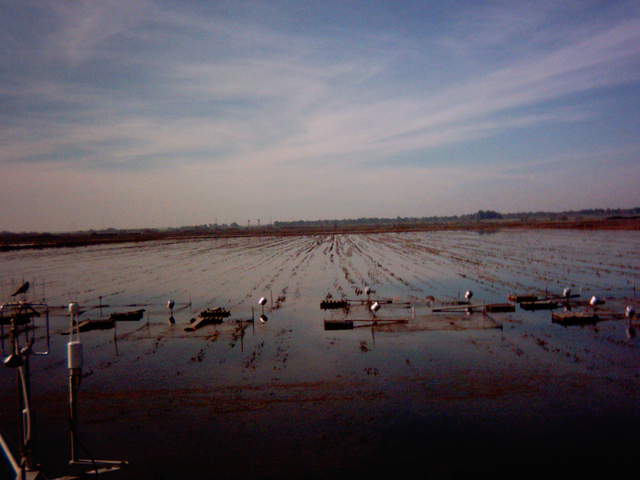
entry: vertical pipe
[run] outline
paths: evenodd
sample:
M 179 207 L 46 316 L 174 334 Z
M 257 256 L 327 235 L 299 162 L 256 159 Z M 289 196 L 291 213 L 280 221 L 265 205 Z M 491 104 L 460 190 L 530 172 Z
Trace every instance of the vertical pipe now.
M 116 356 L 119 356 L 118 346 L 117 339 L 117 321 L 114 321 L 114 342 L 115 352 Z
M 24 364 L 18 367 L 19 379 L 21 392 L 20 396 L 21 428 L 21 443 L 20 447 L 21 465 L 25 465 L 26 469 L 31 470 L 35 468 L 32 436 L 32 413 L 30 407 L 30 385 L 29 358 L 25 354 L 24 359 Z
M 47 304 L 46 311 L 46 326 L 47 346 L 46 353 L 48 354 L 50 350 L 50 330 L 49 309 Z
M 1 433 L 0 435 L 0 445 L 15 474 L 17 479 L 21 471 L 20 466 L 14 457 L 9 446 L 4 439 Z
M 82 365 L 82 345 L 80 341 L 80 334 L 78 318 L 78 304 L 73 302 L 69 304 L 69 310 L 72 327 L 70 332 L 71 336 L 70 341 L 67 345 L 67 365 L 69 372 L 69 413 L 70 435 L 70 450 L 71 458 L 70 463 L 78 462 L 78 436 L 78 414 L 77 410 L 78 398 L 78 388 L 81 377 Z M 73 327 L 75 319 L 75 338 Z
M 69 411 L 70 433 L 70 450 L 71 458 L 70 462 L 77 462 L 79 458 L 77 448 L 78 441 L 77 414 L 77 369 L 69 369 Z

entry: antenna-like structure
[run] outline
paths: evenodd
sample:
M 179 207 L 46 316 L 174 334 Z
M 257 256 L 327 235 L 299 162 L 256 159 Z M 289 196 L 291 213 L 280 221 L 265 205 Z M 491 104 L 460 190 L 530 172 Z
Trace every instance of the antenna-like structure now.
M 9 368 L 16 369 L 18 374 L 18 390 L 20 423 L 19 424 L 19 457 L 17 460 L 3 437 L 0 433 L 0 445 L 14 472 L 16 480 L 27 480 L 43 478 L 36 460 L 34 444 L 35 430 L 31 400 L 30 355 L 47 355 L 49 351 L 49 311 L 46 304 L 34 304 L 23 300 L 19 302 L 0 305 L 0 323 L 3 331 L 5 323 L 9 325 L 10 344 L 7 353 L 4 349 L 4 341 L 2 347 L 4 357 L 3 365 Z M 36 338 L 33 332 L 30 336 L 28 327 L 32 324 L 33 319 L 41 315 L 35 306 L 45 310 L 47 347 L 45 351 L 34 351 L 34 345 Z M 29 287 L 29 282 L 24 282 L 13 296 L 26 293 Z M 24 327 L 24 341 L 20 340 L 20 327 Z
M 82 377 L 83 353 L 82 344 L 80 338 L 80 331 L 78 319 L 80 312 L 78 303 L 72 301 L 68 306 L 68 310 L 70 318 L 70 340 L 67 345 L 67 364 L 69 372 L 69 412 L 70 434 L 70 456 L 69 465 L 87 466 L 92 467 L 89 472 L 98 474 L 118 470 L 128 463 L 124 460 L 107 460 L 85 459 L 79 458 L 79 449 L 80 443 L 79 438 L 78 419 L 79 389 Z

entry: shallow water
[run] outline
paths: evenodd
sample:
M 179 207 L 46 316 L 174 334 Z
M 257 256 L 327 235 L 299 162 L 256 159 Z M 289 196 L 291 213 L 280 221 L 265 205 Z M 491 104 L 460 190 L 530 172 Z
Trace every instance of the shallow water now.
M 636 289 L 640 287 L 640 232 L 529 231 L 455 232 L 255 238 L 142 243 L 0 254 L 3 275 L 1 287 L 5 300 L 23 278 L 32 281 L 28 299 L 59 307 L 76 300 L 86 310 L 81 319 L 105 318 L 110 312 L 146 308 L 143 321 L 118 323 L 115 330 L 83 332 L 85 359 L 81 396 L 82 442 L 95 458 L 128 458 L 132 468 L 111 478 L 175 478 L 187 471 L 226 478 L 325 477 L 341 474 L 397 473 L 418 464 L 423 472 L 446 476 L 472 471 L 504 473 L 578 469 L 607 471 L 630 462 L 632 449 L 628 441 L 640 428 L 639 339 L 627 337 L 628 321 L 617 318 L 586 327 L 564 327 L 552 323 L 549 311 L 465 315 L 461 313 L 431 314 L 433 306 L 458 301 L 468 288 L 474 292 L 473 303 L 505 302 L 510 293 L 558 294 L 568 286 L 585 301 L 595 294 L 606 299 L 601 311 L 620 314 L 627 303 L 640 307 Z M 31 359 L 33 392 L 38 418 L 38 453 L 43 465 L 58 473 L 65 470 L 66 446 L 66 331 L 70 323 L 60 309 L 51 309 L 51 354 Z M 369 321 L 352 330 L 324 331 L 324 318 L 373 319 L 365 305 L 353 307 L 349 313 L 319 310 L 319 302 L 329 292 L 336 298 L 366 299 L 355 288 L 374 287 L 372 298 L 394 301 L 382 306 L 377 319 L 409 319 L 409 323 L 371 326 Z M 0 369 L 0 389 L 2 433 L 15 438 L 15 371 Z M 189 333 L 183 330 L 201 309 L 222 305 L 231 310 L 231 319 Z M 268 323 L 237 323 L 260 314 L 259 297 L 278 300 L 280 309 L 267 308 Z M 167 299 L 176 300 L 175 325 L 168 324 Z M 399 304 L 403 300 L 414 303 L 417 318 Z M 43 327 L 35 331 L 40 345 L 46 343 Z

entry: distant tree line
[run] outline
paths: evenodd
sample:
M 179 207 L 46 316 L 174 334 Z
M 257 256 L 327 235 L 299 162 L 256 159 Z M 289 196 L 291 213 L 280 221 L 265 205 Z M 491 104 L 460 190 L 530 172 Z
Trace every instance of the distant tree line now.
M 551 220 L 566 220 L 570 218 L 587 217 L 591 216 L 609 218 L 640 216 L 640 207 L 627 209 L 586 209 L 574 211 L 551 212 L 537 211 L 510 213 L 502 213 L 492 210 L 480 210 L 475 213 L 456 216 L 400 217 L 391 218 L 377 217 L 363 217 L 351 219 L 330 219 L 310 220 L 276 221 L 271 225 L 253 225 L 241 226 L 236 222 L 221 224 L 212 223 L 159 229 L 153 228 L 120 229 L 110 228 L 70 232 L 64 233 L 83 236 L 106 237 L 125 234 L 132 235 L 145 235 L 163 232 L 185 232 L 204 233 L 222 230 L 258 230 L 315 227 L 326 228 L 356 226 L 396 226 L 422 224 L 441 224 L 457 222 L 475 222 L 487 220 L 536 220 L 540 219 Z M 23 232 L 17 233 L 3 230 L 0 234 L 0 241 L 11 241 L 28 239 L 41 240 L 58 235 L 46 232 Z
M 274 227 L 279 228 L 312 227 L 336 227 L 364 225 L 391 225 L 430 224 L 490 220 L 507 220 L 520 219 L 527 220 L 536 219 L 565 220 L 571 217 L 582 217 L 587 216 L 608 217 L 619 216 L 624 217 L 640 215 L 640 206 L 629 209 L 586 209 L 574 211 L 550 212 L 540 211 L 532 212 L 502 213 L 492 210 L 481 210 L 471 214 L 448 216 L 411 217 L 380 218 L 376 217 L 363 217 L 352 219 L 339 219 L 280 221 L 274 222 Z

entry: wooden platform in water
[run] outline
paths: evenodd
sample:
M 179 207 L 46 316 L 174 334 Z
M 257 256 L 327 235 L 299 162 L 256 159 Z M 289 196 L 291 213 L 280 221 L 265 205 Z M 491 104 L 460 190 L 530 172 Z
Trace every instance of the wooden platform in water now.
M 114 312 L 110 314 L 110 320 L 115 321 L 136 321 L 142 319 L 145 309 L 136 310 L 127 312 Z
M 206 325 L 211 324 L 219 324 L 223 322 L 223 320 L 221 317 L 217 317 L 207 318 L 199 317 L 193 322 L 188 326 L 184 328 L 184 331 L 194 331 Z
M 601 319 L 598 315 L 592 312 L 552 312 L 552 322 L 565 326 L 584 325 L 591 325 L 600 321 Z
M 515 305 L 510 303 L 499 303 L 497 304 L 475 304 L 457 305 L 441 307 L 432 309 L 432 313 L 451 313 L 458 312 L 463 313 L 476 311 L 474 312 L 482 311 L 490 313 L 511 312 L 515 312 Z
M 427 314 L 418 315 L 414 318 L 379 318 L 373 321 L 371 318 L 353 319 L 344 318 L 324 320 L 324 330 L 348 330 L 367 327 L 371 327 L 380 332 L 407 332 L 446 331 L 455 331 L 497 329 L 502 329 L 501 323 L 486 313 L 476 313 L 462 316 L 457 312 L 450 312 L 449 315 L 437 314 L 439 315 Z
M 110 318 L 109 319 L 93 320 L 84 320 L 80 322 L 77 327 L 81 333 L 94 330 L 102 330 L 111 329 L 115 327 L 115 321 Z M 71 331 L 65 331 L 61 334 L 66 335 L 71 334 Z M 76 328 L 74 325 L 73 330 L 74 332 Z
M 194 331 L 206 325 L 211 324 L 218 324 L 222 323 L 224 318 L 230 317 L 230 311 L 222 307 L 217 307 L 215 308 L 211 308 L 201 311 L 197 319 L 193 320 L 189 326 L 185 327 L 184 331 Z
M 498 304 L 489 304 L 485 305 L 484 311 L 491 313 L 514 312 L 515 312 L 515 305 L 511 303 L 500 303 Z
M 320 307 L 322 310 L 337 309 L 345 309 L 349 308 L 349 302 L 346 300 L 324 300 L 320 302 Z
M 520 303 L 523 302 L 531 302 L 536 301 L 540 298 L 537 295 L 533 294 L 512 294 L 508 296 L 508 300 L 512 302 Z
M 324 330 L 349 330 L 354 328 L 354 323 L 350 320 L 324 320 Z
M 558 308 L 559 304 L 555 301 L 551 300 L 537 300 L 539 301 L 523 302 L 520 303 L 520 307 L 525 310 L 531 311 L 536 310 L 548 310 Z

